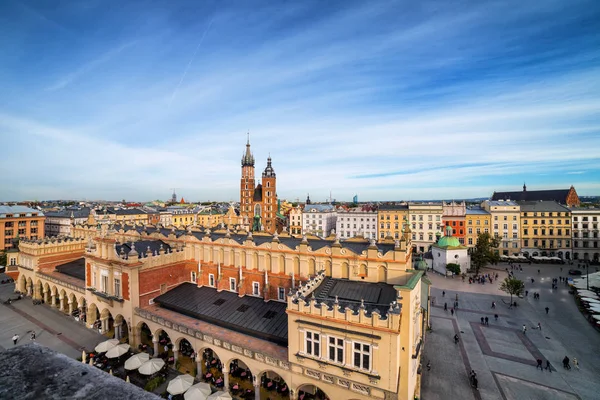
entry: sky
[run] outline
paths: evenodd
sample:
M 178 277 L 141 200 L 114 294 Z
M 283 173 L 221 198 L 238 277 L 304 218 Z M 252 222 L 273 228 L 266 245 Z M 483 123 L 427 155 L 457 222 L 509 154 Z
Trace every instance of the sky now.
M 88 0 L 84 1 L 8 0 L 0 1 L 0 132 L 2 146 L 0 200 L 99 199 L 138 201 L 170 198 L 173 188 L 188 201 L 239 201 L 241 159 L 249 132 L 258 179 L 270 154 L 281 199 L 323 201 L 331 195 L 339 201 L 349 201 L 356 193 L 360 201 L 472 198 L 489 196 L 495 190 L 520 190 L 525 181 L 529 190 L 575 187 L 580 195 L 600 195 L 600 2 L 596 0 L 362 1 L 144 1 Z

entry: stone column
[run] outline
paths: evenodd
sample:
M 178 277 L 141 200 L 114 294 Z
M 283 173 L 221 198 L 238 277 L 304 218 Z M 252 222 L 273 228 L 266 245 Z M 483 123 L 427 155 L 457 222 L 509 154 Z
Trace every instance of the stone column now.
M 121 327 L 122 329 L 122 324 L 120 323 L 118 324 L 114 324 L 114 328 L 115 338 L 116 339 L 120 340 L 122 336 Z
M 154 336 L 152 339 L 152 340 L 154 347 L 154 357 L 158 357 L 159 355 L 159 341 L 158 337 Z
M 55 294 L 52 294 L 51 297 L 51 307 L 56 308 L 56 301 L 55 303 L 56 298 Z
M 255 382 L 254 386 L 254 390 L 255 394 L 254 396 L 255 400 L 260 400 L 260 383 L 256 384 Z
M 197 371 L 196 378 L 199 379 L 202 377 L 202 359 L 201 355 L 196 355 L 196 360 L 195 358 Z
M 174 365 L 177 362 L 178 358 L 178 356 L 179 350 L 174 346 L 172 352 L 173 350 L 174 361 Z
M 224 390 L 225 392 L 229 392 L 229 370 L 225 368 L 223 368 L 222 373 L 223 371 L 224 386 Z
M 68 302 L 69 315 L 73 315 L 72 314 L 74 310 L 73 302 L 71 301 Z
M 297 390 L 294 390 L 290 389 L 289 394 L 290 392 L 290 400 L 298 400 L 298 395 Z
M 101 318 L 101 330 L 103 334 L 107 332 L 108 330 L 108 318 Z

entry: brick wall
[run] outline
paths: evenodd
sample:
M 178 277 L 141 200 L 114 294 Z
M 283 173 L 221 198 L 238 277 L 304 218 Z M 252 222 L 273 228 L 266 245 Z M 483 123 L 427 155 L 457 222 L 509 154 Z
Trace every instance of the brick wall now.
M 86 265 L 86 287 L 91 287 L 92 285 L 92 281 L 91 283 L 92 277 L 91 265 L 92 264 L 88 263 Z
M 38 265 L 40 269 L 49 270 L 53 270 L 56 266 L 70 262 L 78 259 L 84 257 L 84 250 L 77 250 L 79 251 L 66 252 L 57 254 L 50 256 L 39 257 Z
M 123 298 L 126 300 L 130 300 L 130 296 L 129 279 L 129 274 L 124 272 L 122 275 L 122 286 Z
M 154 268 L 148 270 L 140 271 L 139 280 L 140 306 L 144 306 L 149 304 L 149 300 L 154 298 L 161 294 L 160 291 L 161 285 L 164 284 L 167 291 L 184 282 L 190 282 L 191 271 L 197 271 L 197 263 L 194 261 L 185 261 Z

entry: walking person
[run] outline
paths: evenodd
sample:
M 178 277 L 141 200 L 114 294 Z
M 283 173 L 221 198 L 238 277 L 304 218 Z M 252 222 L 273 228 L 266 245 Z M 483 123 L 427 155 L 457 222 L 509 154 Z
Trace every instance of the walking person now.
M 459 338 L 458 334 L 455 334 L 454 339 L 455 344 L 458 344 L 459 340 Z
M 428 371 L 432 370 L 431 369 L 431 364 L 429 360 L 426 366 Z
M 537 361 L 537 364 L 536 369 L 538 368 L 543 372 L 542 360 L 538 358 L 536 361 Z
M 14 334 L 12 338 L 14 346 L 15 345 L 16 345 L 19 339 L 19 335 L 18 334 Z
M 447 311 L 447 303 L 444 303 L 444 310 Z
M 491 308 L 494 309 L 496 308 L 496 304 L 493 300 Z
M 567 355 L 563 359 L 563 368 L 570 370 L 571 369 L 570 364 L 569 365 L 570 360 Z
M 542 323 L 538 322 L 537 327 L 541 332 L 542 329 L 541 324 Z
M 454 308 L 451 308 L 450 312 L 451 310 L 451 316 L 455 315 L 454 314 Z
M 549 307 L 545 307 L 546 314 L 548 315 L 549 311 Z
M 498 314 L 494 314 L 495 321 L 499 320 L 498 319 Z
M 489 320 L 487 316 L 485 318 L 485 325 L 489 325 Z
M 445 291 L 443 291 L 442 294 L 443 297 L 445 297 Z
M 30 339 L 31 341 L 35 341 L 36 339 L 36 335 L 35 331 L 32 331 L 31 334 Z
M 579 371 L 580 370 L 578 360 L 575 358 L 573 358 L 573 365 L 575 368 L 576 369 Z
M 522 329 L 522 333 L 525 334 L 526 334 L 526 332 L 527 328 L 526 328 L 525 324 L 523 324 Z
M 549 360 L 546 360 L 546 365 L 545 369 L 546 369 L 550 372 L 552 372 L 551 364 L 550 364 Z
M 480 320 L 482 325 L 486 324 L 485 323 L 485 321 L 484 317 L 481 317 Z

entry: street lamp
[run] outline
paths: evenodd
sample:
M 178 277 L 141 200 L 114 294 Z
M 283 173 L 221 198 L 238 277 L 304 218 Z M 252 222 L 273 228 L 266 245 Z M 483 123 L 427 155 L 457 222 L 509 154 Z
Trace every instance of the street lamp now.
M 586 271 L 587 269 L 586 278 L 586 282 L 587 290 L 589 290 L 589 259 L 586 263 Z

